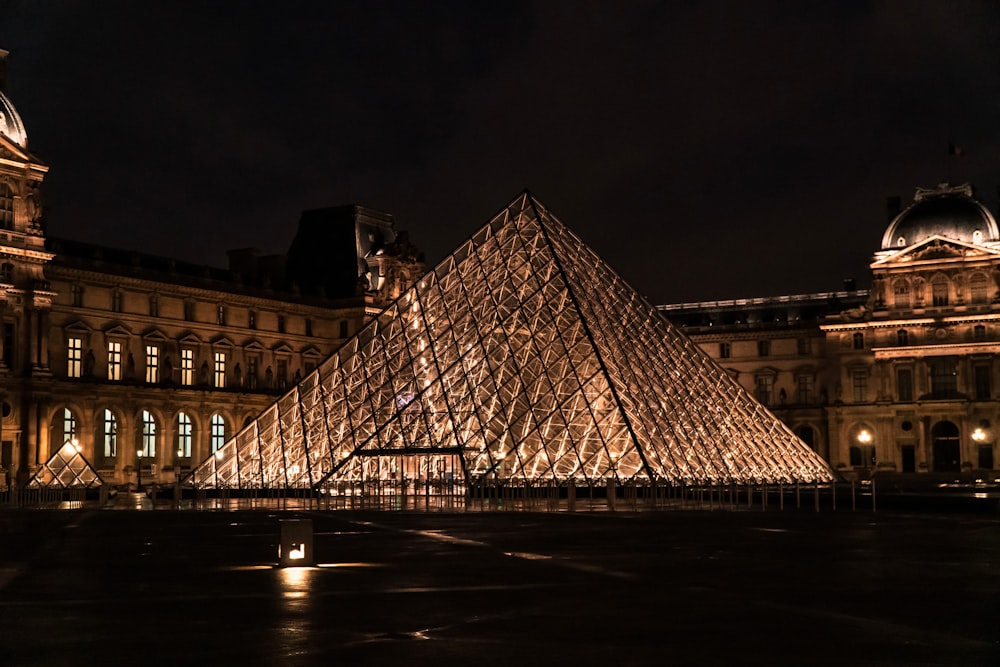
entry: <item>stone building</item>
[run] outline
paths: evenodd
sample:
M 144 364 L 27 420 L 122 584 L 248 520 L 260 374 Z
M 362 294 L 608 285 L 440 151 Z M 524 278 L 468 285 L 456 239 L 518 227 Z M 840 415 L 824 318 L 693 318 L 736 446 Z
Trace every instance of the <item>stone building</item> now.
M 172 259 L 47 236 L 39 192 L 48 167 L 28 151 L 26 131 L 0 80 L 0 464 L 0 487 L 12 480 L 22 483 L 64 443 L 73 442 L 108 483 L 132 482 L 140 465 L 143 481 L 171 482 L 222 445 L 229 437 L 329 354 L 424 271 L 422 258 L 389 215 L 354 205 L 305 212 L 287 255 L 261 255 L 253 248 L 230 251 L 228 269 L 199 266 Z
M 661 310 L 846 477 L 878 470 L 905 473 L 997 470 L 997 451 L 1000 321 L 1000 233 L 992 213 L 973 196 L 972 186 L 943 184 L 933 188 L 918 188 L 913 203 L 902 211 L 890 210 L 890 221 L 871 263 L 871 290 L 858 290 L 849 282 L 841 292 L 662 306 Z

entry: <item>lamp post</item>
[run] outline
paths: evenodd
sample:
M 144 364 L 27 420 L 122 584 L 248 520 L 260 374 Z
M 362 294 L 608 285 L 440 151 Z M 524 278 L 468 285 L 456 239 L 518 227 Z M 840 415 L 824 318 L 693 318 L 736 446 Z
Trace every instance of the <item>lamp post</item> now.
M 142 492 L 142 483 L 141 476 L 142 460 L 145 453 L 141 450 L 137 450 L 137 457 L 138 461 L 137 464 L 137 492 Z

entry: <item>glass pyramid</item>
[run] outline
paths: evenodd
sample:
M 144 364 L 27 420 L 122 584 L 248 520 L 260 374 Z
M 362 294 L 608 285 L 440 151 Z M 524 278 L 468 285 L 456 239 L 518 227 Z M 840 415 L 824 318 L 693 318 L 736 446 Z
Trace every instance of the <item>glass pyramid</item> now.
M 367 325 L 318 368 L 194 470 L 188 482 L 200 488 L 320 488 L 342 482 L 402 477 L 407 460 L 451 457 L 455 479 L 468 483 L 484 478 L 588 484 L 610 479 L 642 478 L 673 484 L 724 484 L 831 481 L 828 465 L 658 312 L 528 192 L 524 192 Z
M 104 483 L 102 479 L 78 449 L 72 442 L 67 442 L 45 462 L 28 482 L 28 488 L 88 488 L 100 486 Z

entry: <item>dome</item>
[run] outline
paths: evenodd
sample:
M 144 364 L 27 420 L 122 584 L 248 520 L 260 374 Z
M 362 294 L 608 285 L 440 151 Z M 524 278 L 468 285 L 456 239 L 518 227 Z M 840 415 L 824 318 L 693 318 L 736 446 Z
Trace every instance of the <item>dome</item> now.
M 27 136 L 21 119 L 13 105 L 3 92 L 0 92 L 0 134 L 2 134 L 22 148 L 27 148 Z
M 914 203 L 897 215 L 889 225 L 883 237 L 881 249 L 886 250 L 907 247 L 935 235 L 968 243 L 980 244 L 1000 241 L 1000 231 L 991 213 L 979 202 L 972 197 L 972 187 L 967 184 L 956 186 L 943 184 L 935 188 L 918 188 Z

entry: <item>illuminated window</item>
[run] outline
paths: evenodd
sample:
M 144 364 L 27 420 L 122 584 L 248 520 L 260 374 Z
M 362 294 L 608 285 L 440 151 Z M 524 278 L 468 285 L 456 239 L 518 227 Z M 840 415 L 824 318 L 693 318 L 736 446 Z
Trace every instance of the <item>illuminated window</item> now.
M 770 355 L 770 341 L 766 340 L 762 340 L 757 342 L 758 356 L 762 357 L 766 357 Z
M 188 386 L 193 385 L 194 381 L 194 351 L 191 349 L 181 349 L 181 384 Z
M 814 379 L 812 375 L 800 375 L 796 377 L 797 402 L 801 404 L 807 404 L 813 402 L 814 388 Z
M 117 456 L 117 421 L 113 413 L 109 410 L 105 408 L 103 419 L 103 454 L 105 458 L 112 458 Z
M 9 230 L 14 228 L 13 206 L 14 198 L 14 193 L 10 185 L 5 182 L 0 184 L 0 228 Z
M 224 388 L 226 383 L 226 353 L 222 352 L 216 352 L 214 355 L 214 379 L 213 386 L 216 388 Z
M 67 373 L 67 377 L 74 378 L 79 378 L 82 374 L 82 338 L 70 337 L 67 343 L 67 356 L 68 362 Z
M 224 418 L 216 412 L 211 419 L 211 452 L 213 453 L 224 447 L 226 440 L 226 424 Z
M 226 309 L 224 305 L 220 304 L 217 307 L 217 325 L 226 325 Z
M 83 286 L 78 284 L 73 284 L 71 288 L 72 305 L 75 307 L 83 307 L 83 294 L 84 290 Z
M 71 410 L 64 407 L 62 421 L 62 443 L 70 442 L 76 438 L 76 420 Z
M 256 312 L 251 309 L 248 313 L 248 328 L 252 329 L 256 329 L 257 324 L 256 321 Z
M 854 333 L 853 336 L 853 349 L 858 350 L 864 350 L 865 346 L 864 335 L 863 333 Z
M 721 342 L 719 345 L 719 358 L 727 359 L 731 357 L 731 344 L 727 342 Z
M 902 402 L 908 402 L 913 400 L 913 376 L 912 369 L 908 368 L 898 368 L 896 371 L 896 380 L 898 400 Z
M 115 381 L 121 380 L 122 350 L 122 342 L 110 341 L 108 344 L 108 380 Z
M 985 325 L 975 325 L 973 328 L 973 340 L 986 340 L 986 329 Z
M 146 382 L 151 384 L 158 383 L 160 378 L 159 361 L 159 354 L 160 350 L 158 346 L 150 345 L 146 345 Z
M 908 335 L 908 331 L 902 329 L 897 331 L 897 344 L 900 346 L 906 346 L 909 344 Z
M 949 305 L 949 285 L 947 279 L 938 276 L 932 283 L 932 304 L 937 307 Z
M 156 441 L 157 427 L 155 419 L 150 412 L 143 410 L 141 417 L 141 449 L 143 457 L 155 457 L 156 453 Z
M 178 427 L 177 454 L 179 458 L 190 458 L 191 454 L 193 434 L 192 422 L 189 416 L 182 412 L 178 414 Z
M 983 273 L 976 273 L 971 277 L 970 282 L 971 302 L 974 304 L 984 304 L 988 302 L 988 279 Z
M 851 374 L 852 379 L 853 397 L 854 402 L 865 402 L 867 399 L 867 393 L 868 371 L 865 369 L 854 369 Z

